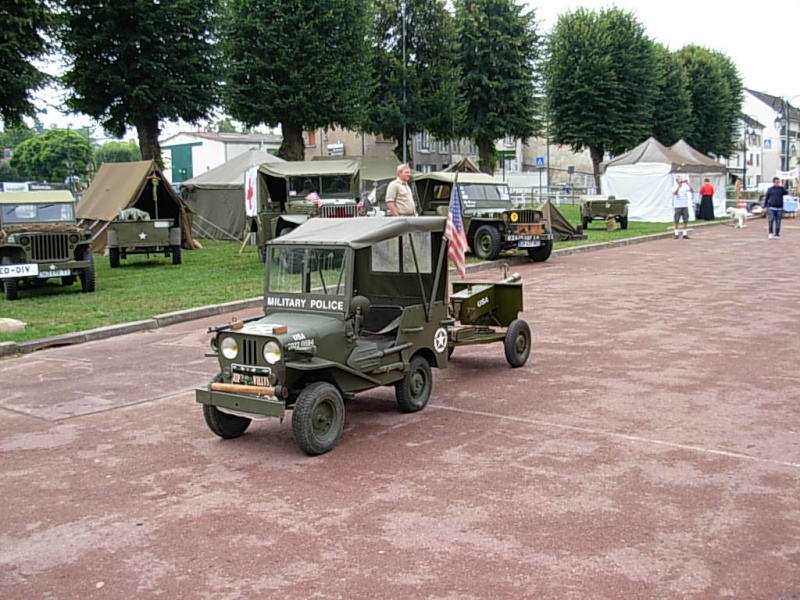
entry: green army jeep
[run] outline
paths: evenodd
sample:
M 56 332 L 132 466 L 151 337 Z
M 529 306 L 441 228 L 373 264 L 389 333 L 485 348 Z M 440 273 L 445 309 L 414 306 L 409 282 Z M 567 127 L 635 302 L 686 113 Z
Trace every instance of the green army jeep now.
M 461 212 L 469 246 L 473 254 L 484 260 L 495 260 L 502 251 L 517 248 L 526 250 L 530 259 L 536 262 L 546 261 L 551 255 L 553 247 L 553 234 L 550 226 L 541 210 L 528 208 L 522 209 L 515 208 L 510 197 L 507 183 L 483 173 L 439 171 L 413 177 L 418 195 L 421 211 L 425 215 L 447 215 L 453 185 L 457 180 Z
M 115 268 L 120 267 L 120 261 L 133 254 L 156 255 L 163 254 L 167 259 L 171 256 L 173 264 L 178 265 L 182 262 L 181 248 L 182 236 L 180 226 L 174 226 L 174 219 L 166 219 L 152 218 L 148 212 L 135 208 L 128 208 L 120 211 L 117 219 L 110 222 L 107 231 L 107 245 L 109 257 L 110 267 Z
M 445 220 L 440 217 L 310 220 L 292 232 L 266 243 L 266 276 L 263 315 L 212 328 L 211 352 L 206 355 L 218 358 L 220 373 L 205 387 L 196 389 L 196 400 L 201 404 L 208 429 L 223 439 L 241 437 L 253 419 L 269 417 L 283 418 L 288 408 L 292 410 L 292 433 L 297 446 L 311 456 L 331 451 L 342 435 L 345 413 L 343 400 L 379 386 L 393 386 L 400 411 L 415 412 L 425 408 L 433 388 L 432 368 L 445 368 L 455 346 L 502 341 L 509 364 L 514 368 L 524 365 L 531 351 L 530 328 L 516 316 L 522 308 L 522 287 L 510 278 L 494 290 L 492 285 L 462 283 L 448 306 L 447 244 L 444 238 Z M 285 268 L 301 255 L 301 269 Z
M 90 247 L 91 233 L 76 225 L 74 199 L 69 191 L 14 192 L 0 193 L 0 275 L 6 299 L 13 300 L 18 298 L 19 286 L 37 287 L 45 284 L 48 279 L 59 278 L 63 286 L 71 285 L 79 278 L 83 292 L 95 292 L 95 267 Z
M 264 262 L 267 242 L 291 231 L 312 217 L 333 218 L 350 218 L 358 216 L 357 200 L 360 189 L 360 166 L 358 161 L 344 159 L 320 161 L 275 163 L 267 163 L 259 166 L 257 233 L 257 241 L 260 259 Z
M 614 196 L 583 196 L 581 203 L 581 223 L 583 231 L 588 229 L 590 223 L 595 220 L 606 221 L 610 218 L 612 218 L 619 223 L 622 229 L 628 229 L 628 214 L 629 200 L 623 199 L 618 199 Z

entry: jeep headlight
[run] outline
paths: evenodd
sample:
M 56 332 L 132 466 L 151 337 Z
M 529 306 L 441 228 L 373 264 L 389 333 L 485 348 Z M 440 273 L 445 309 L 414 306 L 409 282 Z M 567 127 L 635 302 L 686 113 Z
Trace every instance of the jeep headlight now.
M 231 337 L 224 337 L 221 341 L 220 346 L 220 350 L 222 354 L 226 359 L 231 360 L 235 359 L 238 354 L 238 344 L 235 338 Z
M 277 363 L 281 360 L 281 349 L 278 343 L 271 340 L 265 344 L 263 351 L 264 358 L 267 363 L 273 365 Z

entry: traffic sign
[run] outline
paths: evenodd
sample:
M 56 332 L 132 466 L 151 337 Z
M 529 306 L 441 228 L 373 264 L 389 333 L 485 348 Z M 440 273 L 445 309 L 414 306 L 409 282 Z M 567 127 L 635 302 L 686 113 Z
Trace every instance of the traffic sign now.
M 544 157 L 538 156 L 537 158 L 536 156 L 535 164 L 536 168 L 544 168 L 545 166 L 545 161 Z

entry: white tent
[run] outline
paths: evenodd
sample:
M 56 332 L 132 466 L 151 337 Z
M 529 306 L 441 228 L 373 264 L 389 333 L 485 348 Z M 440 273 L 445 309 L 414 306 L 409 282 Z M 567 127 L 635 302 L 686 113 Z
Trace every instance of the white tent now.
M 630 221 L 669 222 L 673 221 L 672 192 L 676 176 L 680 174 L 688 178 L 696 194 L 695 201 L 699 202 L 699 189 L 705 178 L 709 179 L 715 189 L 714 204 L 715 216 L 723 216 L 725 208 L 725 166 L 703 155 L 683 141 L 678 142 L 673 148 L 667 148 L 652 137 L 633 149 L 601 164 L 601 189 L 604 196 L 612 195 L 617 198 L 630 200 L 629 217 Z M 689 214 L 694 219 L 693 204 Z

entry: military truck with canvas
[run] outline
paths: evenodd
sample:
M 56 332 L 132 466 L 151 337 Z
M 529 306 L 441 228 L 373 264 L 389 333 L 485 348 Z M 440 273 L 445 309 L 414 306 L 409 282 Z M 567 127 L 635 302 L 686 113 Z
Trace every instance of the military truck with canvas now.
M 449 354 L 456 346 L 502 341 L 510 366 L 523 366 L 530 352 L 530 328 L 516 316 L 522 308 L 522 286 L 509 280 L 497 285 L 461 285 L 448 306 L 447 245 L 444 235 L 445 219 L 438 217 L 360 219 L 312 219 L 288 233 L 266 243 L 267 255 L 263 314 L 213 328 L 210 355 L 218 360 L 219 372 L 207 386 L 195 390 L 208 428 L 222 439 L 242 436 L 253 419 L 268 417 L 283 418 L 290 409 L 292 433 L 298 447 L 311 456 L 332 450 L 342 435 L 345 415 L 343 400 L 379 386 L 394 386 L 397 404 L 402 413 L 423 410 L 433 391 L 432 368 L 446 368 Z M 301 269 L 285 268 L 300 254 Z
M 265 259 L 266 243 L 276 237 L 284 235 L 312 217 L 331 218 L 356 218 L 358 211 L 358 196 L 360 191 L 359 162 L 351 159 L 333 160 L 302 162 L 268 163 L 260 165 L 257 189 L 257 242 L 261 261 Z
M 65 190 L 57 191 L 13 192 L 0 193 L 0 275 L 6 299 L 11 300 L 17 299 L 21 287 L 34 288 L 44 285 L 49 279 L 60 279 L 61 285 L 68 286 L 80 279 L 82 292 L 95 292 L 95 269 L 93 256 L 90 250 L 91 233 L 77 225 L 75 217 L 75 203 L 71 193 Z
M 538 262 L 546 261 L 550 257 L 553 246 L 553 232 L 542 211 L 530 208 L 515 208 L 510 197 L 507 184 L 487 174 L 470 172 L 439 171 L 415 176 L 414 180 L 422 215 L 447 215 L 453 186 L 457 183 L 461 214 L 471 252 L 483 260 L 495 260 L 502 250 L 521 249 L 526 251 L 531 260 Z

